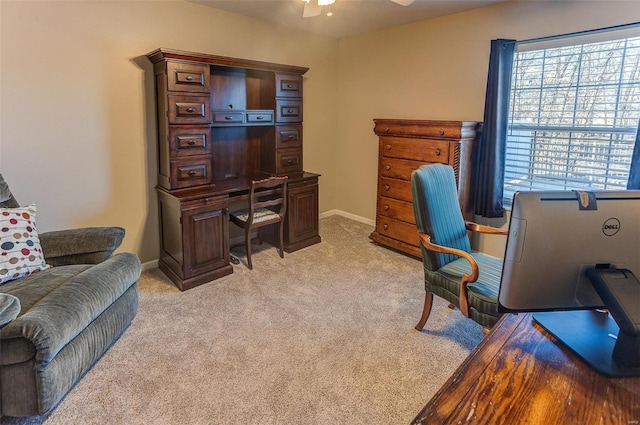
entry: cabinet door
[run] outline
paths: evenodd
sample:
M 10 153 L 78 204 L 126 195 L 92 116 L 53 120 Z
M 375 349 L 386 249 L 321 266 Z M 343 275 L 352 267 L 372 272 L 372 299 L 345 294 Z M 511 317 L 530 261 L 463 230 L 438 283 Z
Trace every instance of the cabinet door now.
M 288 219 L 286 225 L 286 237 L 288 245 L 293 246 L 297 243 L 312 238 L 318 238 L 319 229 L 318 202 L 318 186 L 317 181 L 306 181 L 298 185 L 293 185 L 288 188 Z
M 182 210 L 182 217 L 184 248 L 184 274 L 185 279 L 222 267 L 229 264 L 228 211 L 226 202 L 219 201 L 196 207 Z

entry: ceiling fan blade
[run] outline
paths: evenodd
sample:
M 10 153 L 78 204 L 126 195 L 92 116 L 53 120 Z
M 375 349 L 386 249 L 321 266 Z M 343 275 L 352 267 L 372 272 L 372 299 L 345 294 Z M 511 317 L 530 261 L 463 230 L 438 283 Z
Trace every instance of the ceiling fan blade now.
M 318 2 L 309 2 L 304 4 L 303 16 L 304 18 L 317 16 L 321 14 L 322 8 L 316 3 Z
M 407 6 L 413 3 L 416 0 L 390 0 L 393 1 L 393 2 L 403 6 Z

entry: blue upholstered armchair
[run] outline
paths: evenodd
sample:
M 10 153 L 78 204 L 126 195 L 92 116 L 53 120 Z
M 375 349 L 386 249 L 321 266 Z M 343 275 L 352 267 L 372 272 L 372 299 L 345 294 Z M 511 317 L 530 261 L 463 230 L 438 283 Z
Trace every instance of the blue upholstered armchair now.
M 421 244 L 425 278 L 425 300 L 422 316 L 415 329 L 423 330 L 430 313 L 434 294 L 450 302 L 450 307 L 457 306 L 464 316 L 468 317 L 480 324 L 487 330 L 495 324 L 500 316 L 497 310 L 497 299 L 502 267 L 502 259 L 477 252 L 472 252 L 467 231 L 506 235 L 507 231 L 464 221 L 460 208 L 457 192 L 454 170 L 451 166 L 440 164 L 428 164 L 420 167 L 412 173 L 412 189 L 414 213 Z

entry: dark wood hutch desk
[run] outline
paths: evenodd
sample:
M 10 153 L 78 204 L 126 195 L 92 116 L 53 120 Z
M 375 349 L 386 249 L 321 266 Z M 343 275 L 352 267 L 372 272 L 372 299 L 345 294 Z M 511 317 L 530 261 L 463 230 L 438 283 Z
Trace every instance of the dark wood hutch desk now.
M 318 174 L 303 171 L 303 150 L 302 111 L 303 107 L 302 76 L 309 68 L 165 49 L 159 49 L 146 55 L 154 66 L 158 137 L 158 194 L 161 241 L 159 266 L 182 291 L 232 273 L 229 249 L 229 202 L 246 198 L 251 180 L 276 175 L 289 177 L 287 216 L 285 220 L 285 251 L 290 252 L 320 242 L 318 219 Z M 266 228 L 260 236 L 268 241 L 273 237 Z
M 623 425 L 636 425 L 640 423 L 640 377 L 614 378 L 599 374 L 566 348 L 560 345 L 545 331 L 534 322 L 531 314 L 506 314 L 415 418 L 412 424 L 463 424 L 574 425 L 598 424 Z

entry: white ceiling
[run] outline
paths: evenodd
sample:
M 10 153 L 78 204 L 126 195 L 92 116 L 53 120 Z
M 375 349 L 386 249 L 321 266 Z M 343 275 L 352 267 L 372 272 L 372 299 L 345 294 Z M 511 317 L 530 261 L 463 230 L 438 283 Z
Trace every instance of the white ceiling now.
M 267 21 L 288 27 L 335 38 L 342 38 L 370 31 L 447 15 L 485 6 L 490 4 L 509 0 L 417 0 L 409 6 L 401 6 L 389 0 L 337 0 L 331 7 L 334 16 L 328 17 L 324 12 L 319 16 L 304 19 L 302 16 L 305 3 L 301 0 L 190 0 L 190 1 L 211 7 Z

